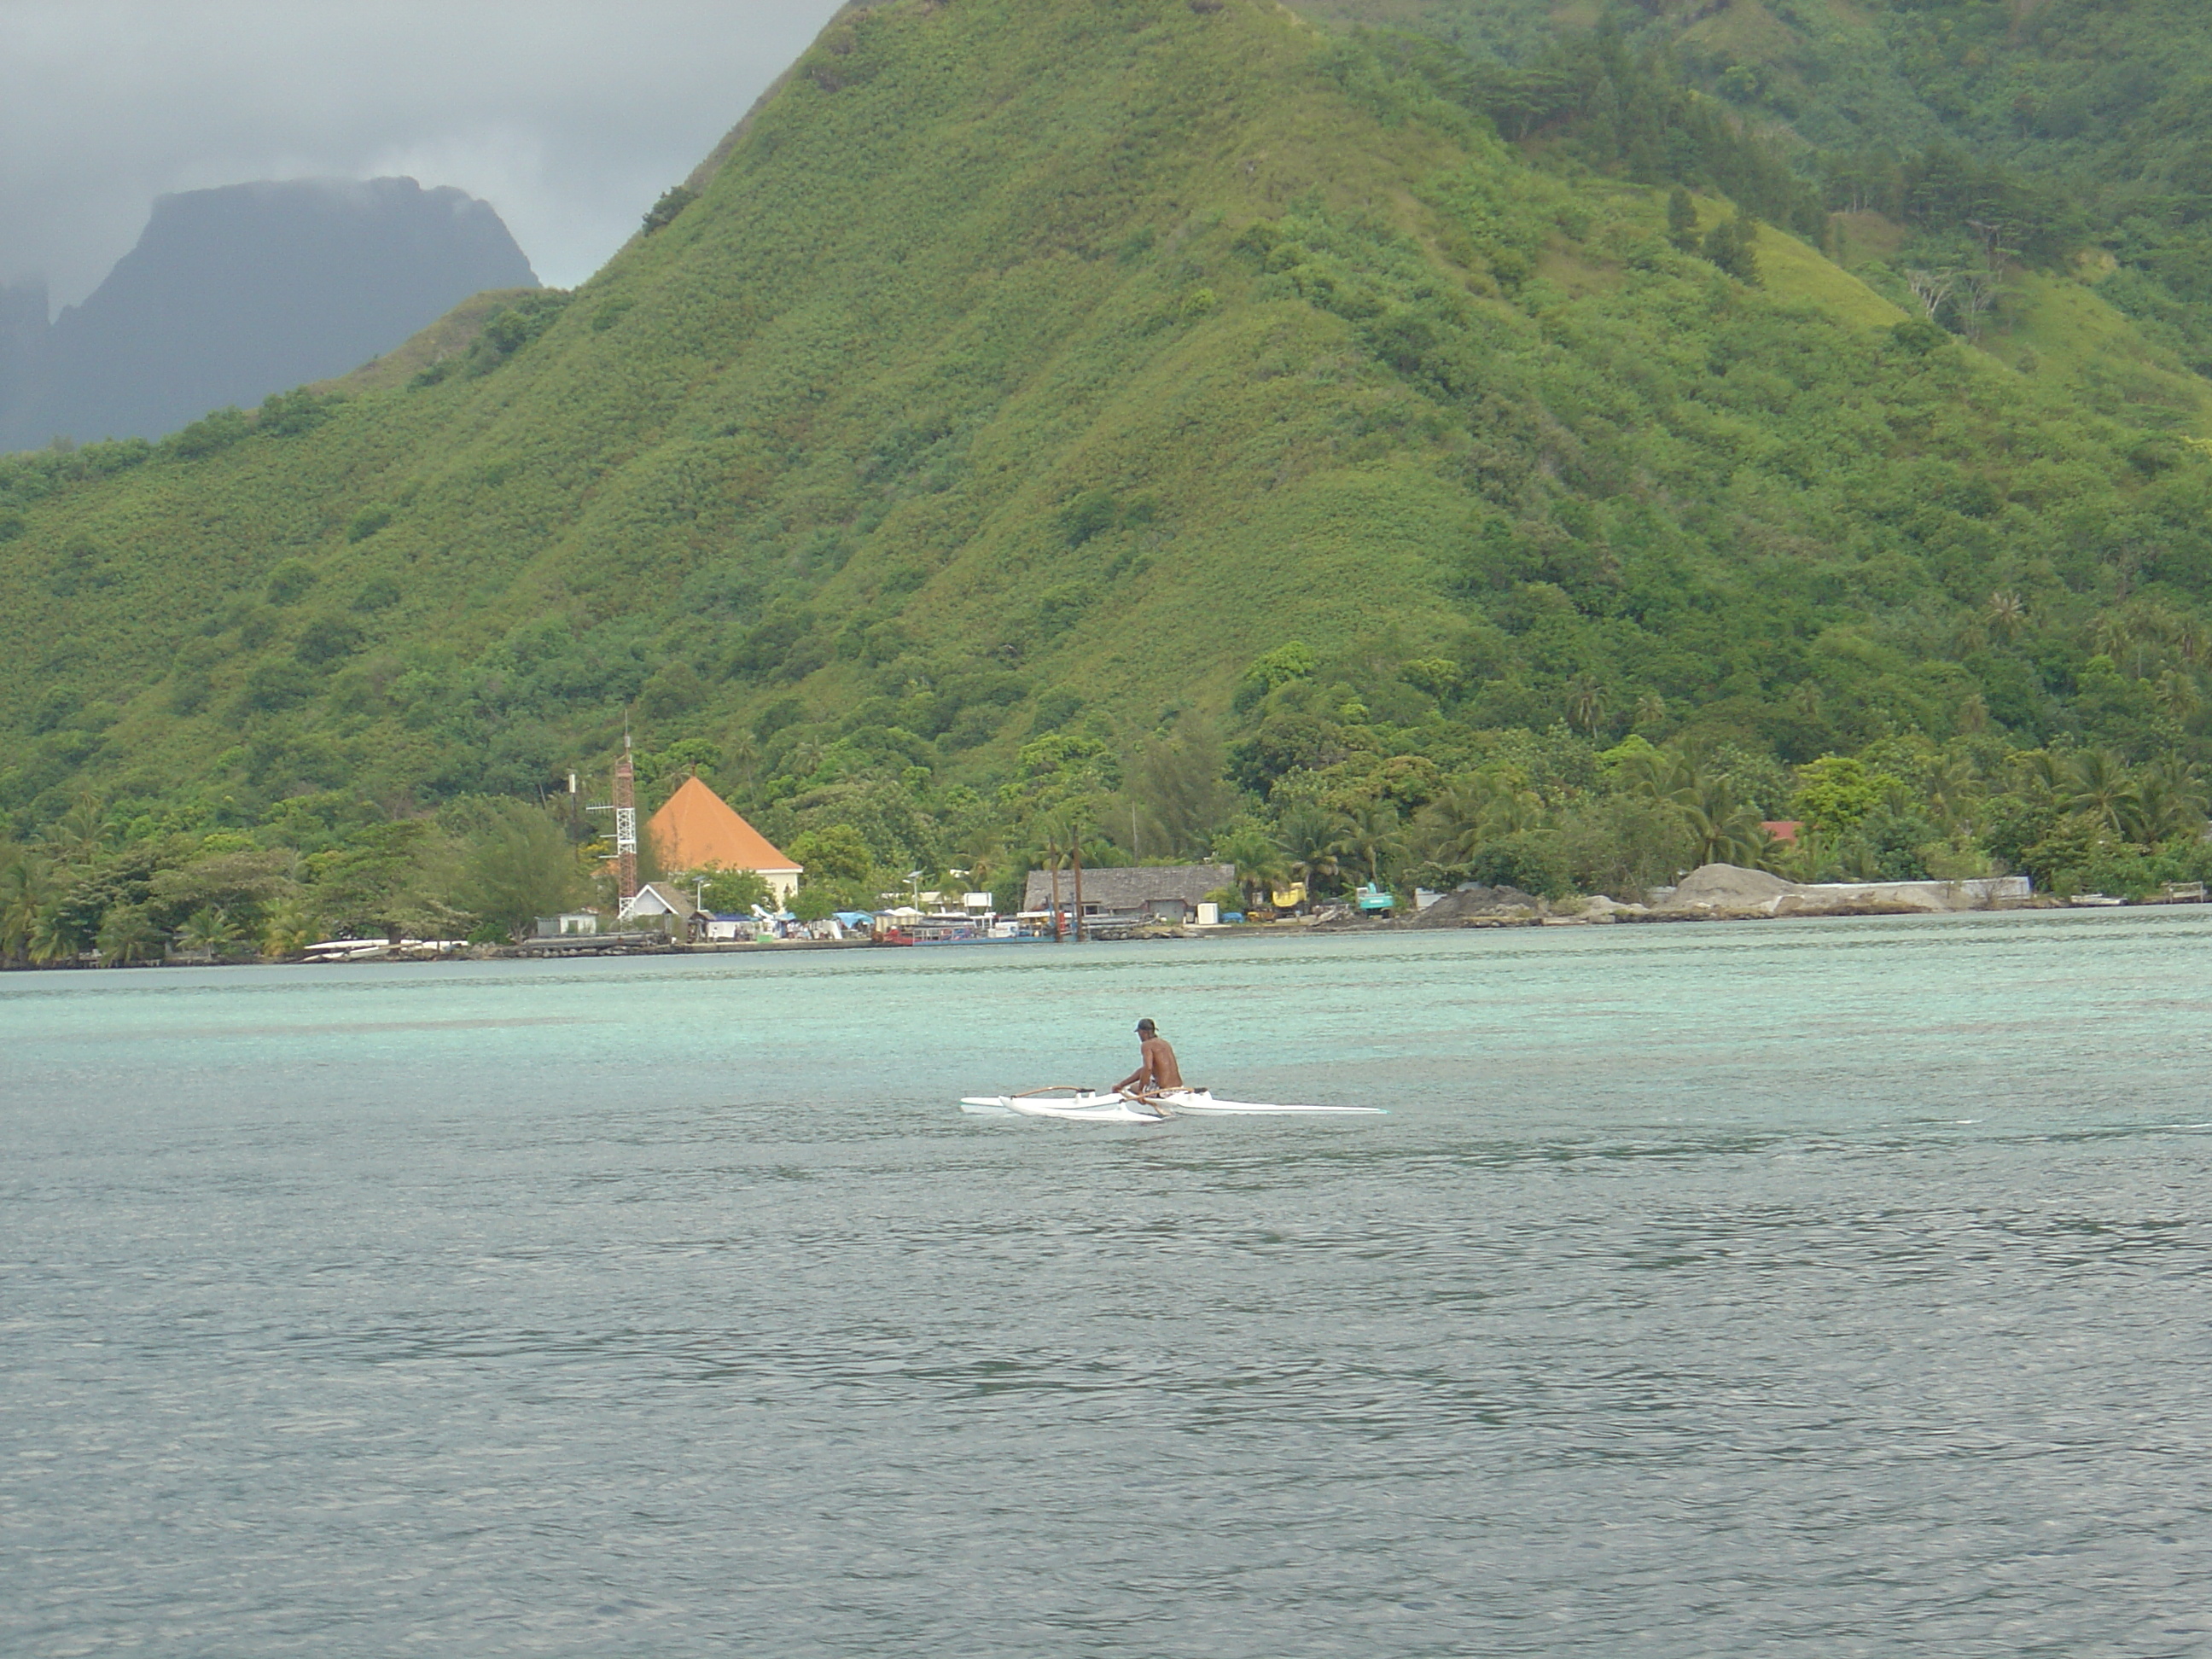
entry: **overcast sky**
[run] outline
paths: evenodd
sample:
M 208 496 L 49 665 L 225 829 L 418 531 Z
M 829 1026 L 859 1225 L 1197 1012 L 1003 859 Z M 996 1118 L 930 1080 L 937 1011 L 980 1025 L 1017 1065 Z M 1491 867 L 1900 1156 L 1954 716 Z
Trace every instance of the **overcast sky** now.
M 831 0 L 0 0 L 0 281 L 44 276 L 57 307 L 82 299 L 138 237 L 156 194 L 264 179 L 410 174 L 425 186 L 457 185 L 494 204 L 545 283 L 567 287 L 590 275 L 620 244 L 660 191 L 684 176 L 837 9 Z

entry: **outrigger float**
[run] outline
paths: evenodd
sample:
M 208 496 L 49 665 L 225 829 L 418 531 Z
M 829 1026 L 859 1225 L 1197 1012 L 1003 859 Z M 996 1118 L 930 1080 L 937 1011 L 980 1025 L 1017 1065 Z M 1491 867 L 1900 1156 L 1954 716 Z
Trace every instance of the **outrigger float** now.
M 1379 1108 L 1249 1103 L 1218 1099 L 1206 1088 L 1186 1088 L 1148 1093 L 1101 1092 L 1079 1085 L 1052 1085 L 1008 1096 L 962 1098 L 960 1107 L 965 1114 L 991 1116 L 1025 1116 L 1090 1122 L 1156 1123 L 1175 1116 L 1243 1115 L 1387 1115 Z

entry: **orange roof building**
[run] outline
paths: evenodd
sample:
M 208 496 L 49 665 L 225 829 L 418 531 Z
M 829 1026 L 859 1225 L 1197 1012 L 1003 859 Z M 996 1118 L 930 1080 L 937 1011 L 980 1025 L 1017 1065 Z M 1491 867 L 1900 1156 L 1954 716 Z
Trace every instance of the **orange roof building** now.
M 690 872 L 714 869 L 754 872 L 766 879 L 781 904 L 794 891 L 804 868 L 776 848 L 695 775 L 688 779 L 650 820 L 647 829 L 663 869 L 672 872 Z

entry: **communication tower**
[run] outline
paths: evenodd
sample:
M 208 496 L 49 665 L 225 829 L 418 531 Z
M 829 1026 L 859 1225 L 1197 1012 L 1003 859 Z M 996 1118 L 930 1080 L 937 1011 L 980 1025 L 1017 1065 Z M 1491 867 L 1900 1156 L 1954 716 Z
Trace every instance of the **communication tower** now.
M 624 750 L 613 771 L 613 805 L 591 807 L 587 811 L 612 812 L 619 898 L 618 919 L 628 920 L 632 915 L 638 890 L 637 871 L 638 842 L 630 737 L 625 730 Z

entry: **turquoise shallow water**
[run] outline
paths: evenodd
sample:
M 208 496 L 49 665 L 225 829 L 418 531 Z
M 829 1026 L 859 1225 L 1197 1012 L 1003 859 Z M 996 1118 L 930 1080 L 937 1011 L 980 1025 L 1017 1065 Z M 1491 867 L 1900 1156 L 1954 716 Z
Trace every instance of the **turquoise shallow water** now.
M 2175 911 L 532 964 L 0 976 L 0 1654 L 1136 1655 L 2193 1655 L 2212 1651 L 2212 1229 L 2204 1218 L 2212 1160 L 2212 912 Z M 1237 1096 L 1388 1105 L 1388 1119 L 1106 1127 L 963 1118 L 956 1096 L 1126 1073 L 1143 1013 L 1176 1040 L 1188 1076 Z

